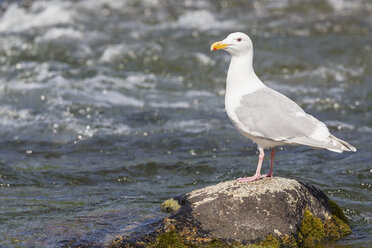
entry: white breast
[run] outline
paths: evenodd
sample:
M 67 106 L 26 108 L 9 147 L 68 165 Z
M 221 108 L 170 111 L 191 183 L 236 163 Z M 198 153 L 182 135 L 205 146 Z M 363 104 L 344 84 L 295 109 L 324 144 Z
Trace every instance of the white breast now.
M 250 133 L 254 130 L 248 130 L 246 126 L 242 123 L 241 123 L 237 117 L 236 111 L 241 105 L 241 101 L 242 97 L 254 92 L 265 87 L 266 87 L 260 80 L 256 75 L 252 69 L 250 74 L 242 76 L 233 74 L 229 70 L 226 87 L 225 102 L 225 107 L 227 114 L 232 122 L 238 129 Z
M 238 119 L 236 111 L 241 105 L 241 100 L 243 96 L 246 96 L 266 86 L 256 77 L 251 77 L 251 82 L 244 82 L 240 80 L 235 81 L 231 82 L 228 77 L 227 82 L 225 100 L 225 106 L 226 112 L 228 116 L 233 124 L 239 131 L 241 133 L 262 148 L 269 148 L 284 144 L 285 143 L 275 141 L 260 137 L 261 134 L 254 131 L 256 130 L 251 130 Z

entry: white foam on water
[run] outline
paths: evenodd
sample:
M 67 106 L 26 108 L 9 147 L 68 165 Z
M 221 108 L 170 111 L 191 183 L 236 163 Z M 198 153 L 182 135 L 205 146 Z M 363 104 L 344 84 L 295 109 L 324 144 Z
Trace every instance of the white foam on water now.
M 91 10 L 101 11 L 103 6 L 108 7 L 114 9 L 121 9 L 126 7 L 127 3 L 127 1 L 123 0 L 83 0 L 76 3 L 83 8 Z
M 54 77 L 49 79 L 47 82 L 48 86 L 53 89 L 60 89 L 67 88 L 71 88 L 73 83 L 72 80 L 69 80 L 60 75 Z
M 122 78 L 114 77 L 102 74 L 101 74 L 96 75 L 96 76 L 82 80 L 83 81 L 73 81 L 74 85 L 80 85 L 81 82 L 88 89 L 99 89 L 103 90 L 107 89 L 108 86 L 112 86 L 116 89 L 124 88 L 127 89 L 132 89 L 136 88 L 131 85 L 126 84 L 124 79 Z
M 11 57 L 12 55 L 12 50 L 15 49 L 21 49 L 25 41 L 23 37 L 21 37 L 14 35 L 1 35 L 0 38 L 0 50 L 8 56 Z
M 202 96 L 214 96 L 216 95 L 208 91 L 202 90 L 203 91 L 195 90 L 190 90 L 188 91 L 187 91 L 185 95 L 187 96 L 185 97 L 190 97 L 190 98 Z
M 344 108 L 344 102 L 343 97 L 347 93 L 345 88 L 337 86 L 329 88 L 325 88 L 324 86 L 315 86 L 293 85 L 283 84 L 271 81 L 265 82 L 269 87 L 274 89 L 294 100 L 291 96 L 295 94 L 296 98 L 295 102 L 300 105 L 305 104 L 312 106 L 316 105 L 319 110 L 332 108 L 334 110 L 339 110 L 340 108 Z M 319 97 L 320 94 L 323 97 Z
M 333 120 L 327 120 L 329 121 L 324 121 L 324 122 L 327 126 L 335 128 L 339 130 L 343 129 L 344 130 L 354 130 L 355 128 L 355 126 L 351 124 L 342 122 L 341 121 Z
M 8 83 L 6 89 L 13 91 L 20 91 L 31 90 L 47 88 L 48 86 L 44 84 L 40 83 L 32 82 L 26 82 L 15 80 L 17 81 L 14 81 L 9 84 Z
M 98 129 L 94 128 L 87 128 L 87 126 L 86 124 L 75 119 L 70 119 L 72 120 L 66 121 L 61 125 L 65 125 L 65 130 L 64 132 L 68 131 L 73 133 L 77 136 L 72 139 L 78 140 L 81 140 L 86 138 L 90 138 L 94 136 L 98 131 Z
M 199 53 L 194 53 L 195 56 L 198 61 L 203 65 L 207 65 L 212 66 L 216 64 L 216 61 L 211 58 L 211 57 L 206 55 L 202 53 L 201 53 L 197 52 Z
M 282 93 L 286 93 L 287 92 L 292 93 L 296 93 L 300 92 L 305 93 L 310 93 L 314 94 L 319 92 L 321 90 L 315 87 L 308 87 L 301 85 L 292 85 L 284 84 L 280 82 L 266 80 L 264 83 L 271 88 L 272 88 Z
M 70 12 L 67 8 L 68 2 L 58 1 L 37 1 L 32 4 L 30 9 L 28 10 L 18 6 L 16 3 L 10 5 L 0 20 L 0 32 L 20 32 L 25 31 L 29 29 L 55 25 L 60 24 L 66 24 L 72 22 L 71 10 Z
M 152 107 L 157 108 L 190 108 L 190 104 L 188 102 L 182 101 L 174 102 L 166 101 L 168 102 L 162 101 L 163 102 L 157 101 L 155 102 L 151 102 L 147 103 Z
M 139 73 L 135 73 L 137 74 L 132 74 L 126 77 L 125 81 L 135 85 L 144 86 L 150 86 L 147 84 L 143 84 L 146 83 L 147 83 L 155 81 L 158 78 L 153 74 L 149 74 Z
M 109 130 L 114 134 L 119 135 L 127 135 L 131 133 L 132 131 L 132 129 L 127 125 L 121 124 L 117 124 L 113 126 L 113 130 Z
M 278 0 L 274 1 L 268 1 L 264 4 L 256 4 L 256 7 L 264 7 L 264 8 L 272 10 L 281 9 L 288 7 L 290 1 L 286 0 Z
M 55 28 L 57 27 L 50 29 L 44 34 L 43 35 L 36 38 L 36 42 L 50 41 L 57 40 L 73 40 L 79 41 L 84 39 L 84 34 L 81 32 L 75 29 L 70 27 L 68 28 Z
M 371 9 L 372 7 L 372 6 L 371 2 L 367 1 L 359 0 L 328 0 L 328 2 L 332 7 L 335 11 L 342 11 L 349 12 L 362 9 L 364 8 L 369 9 L 367 8 Z
M 24 81 L 29 81 L 33 79 L 38 82 L 44 81 L 52 76 L 52 72 L 50 70 L 50 64 L 48 63 L 26 62 L 24 63 L 22 63 L 22 69 L 25 70 L 34 72 L 36 75 L 32 77 L 30 77 L 26 80 Z
M 55 66 L 59 69 L 51 69 L 51 63 L 23 62 L 19 63 L 21 68 L 17 76 L 12 79 L 8 80 L 0 79 L 0 85 L 8 90 L 15 91 L 35 90 L 40 89 L 54 89 L 57 87 L 67 87 L 71 85 L 69 80 L 66 79 L 59 75 L 66 67 L 62 64 Z
M 62 113 L 52 108 L 47 112 L 35 115 L 30 109 L 17 109 L 13 107 L 2 105 L 4 106 L 0 106 L 0 121 L 1 133 L 7 132 L 16 133 L 21 136 L 28 133 L 28 130 L 35 130 L 35 127 L 41 124 L 48 124 L 48 130 L 44 130 L 39 137 L 41 140 L 43 135 L 47 135 L 48 139 L 60 142 L 67 142 L 83 140 L 92 137 L 98 133 L 129 135 L 133 131 L 128 125 L 114 123 L 114 120 L 109 118 L 96 118 L 87 122 L 83 117 L 83 119 L 72 114 L 64 114 L 62 118 L 60 117 Z
M 85 79 L 82 81 L 77 81 L 73 84 L 80 84 L 81 82 L 89 88 L 93 88 L 105 90 L 108 85 L 113 87 L 115 89 L 119 89 L 136 90 L 136 91 L 140 88 L 146 88 L 144 89 L 154 88 L 155 84 L 152 82 L 156 80 L 156 76 L 152 74 L 133 73 L 125 77 L 116 77 L 110 76 L 103 74 L 99 74 L 93 77 Z
M 314 96 L 307 96 L 307 95 L 302 98 L 302 102 L 306 104 L 313 105 L 321 102 L 324 107 L 326 107 L 325 105 L 326 103 L 331 104 L 332 104 L 336 103 L 335 99 L 327 97 L 326 98 L 322 98 Z
M 299 72 L 296 72 L 292 74 L 287 74 L 288 78 L 299 78 L 311 76 L 312 77 L 318 77 L 322 78 L 333 77 L 335 81 L 340 82 L 346 81 L 348 77 L 351 76 L 353 77 L 362 75 L 364 72 L 364 68 L 360 67 L 356 68 L 347 67 L 343 65 L 340 65 L 332 64 L 328 66 L 321 66 L 312 70 L 303 71 Z
M 23 127 L 31 122 L 32 124 L 34 121 L 34 117 L 29 109 L 17 109 L 13 107 L 6 105 L 1 105 L 0 108 L 0 125 L 5 126 L 19 128 L 19 127 Z
M 174 26 L 176 28 L 196 29 L 197 30 L 204 31 L 210 29 L 232 29 L 236 30 L 242 28 L 242 25 L 232 20 L 225 20 L 223 21 L 217 20 L 213 14 L 207 10 L 197 10 L 195 11 L 190 11 L 180 16 Z
M 13 80 L 8 82 L 1 82 L 0 94 L 4 94 L 4 90 L 18 92 L 30 91 L 43 89 L 47 90 L 42 97 L 47 100 L 48 106 L 51 111 L 57 106 L 69 105 L 73 103 L 78 103 L 96 106 L 102 106 L 106 107 L 113 106 L 124 106 L 143 107 L 145 102 L 133 96 L 129 96 L 130 92 L 123 93 L 119 91 L 122 89 L 133 91 L 138 91 L 138 87 L 143 87 L 150 88 L 146 80 L 153 77 L 146 75 L 131 75 L 129 80 L 122 78 L 112 77 L 100 74 L 91 78 L 83 80 L 75 79 L 71 78 L 67 79 L 60 75 L 55 75 L 50 78 L 50 70 L 49 66 L 41 64 L 38 68 L 40 67 L 40 74 L 36 75 L 34 80 L 30 81 Z M 175 104 L 179 107 L 185 106 L 185 104 Z M 34 101 L 41 101 L 39 97 Z M 161 107 L 162 103 L 158 105 Z
M 97 94 L 97 93 L 92 95 L 94 100 L 98 103 L 102 102 L 103 103 L 108 103 L 111 105 L 134 106 L 132 107 L 142 107 L 146 104 L 142 101 L 132 97 L 126 96 L 116 91 L 109 90 L 105 90 L 102 94 Z
M 37 74 L 35 78 L 35 80 L 40 82 L 41 81 L 52 79 L 54 78 L 57 81 L 66 80 L 61 77 L 60 75 L 61 71 L 67 70 L 68 68 L 69 67 L 65 64 L 59 64 L 61 63 L 56 64 L 56 63 L 52 65 L 56 68 L 52 70 L 51 65 L 53 63 L 48 62 L 44 62 L 42 63 L 36 63 L 36 65 L 34 71 L 38 73 Z
M 143 5 L 149 7 L 156 7 L 160 5 L 160 0 L 142 0 Z
M 198 8 L 210 8 L 210 3 L 208 1 L 204 0 L 186 0 L 184 1 L 183 2 L 183 3 L 185 7 Z
M 121 93 L 117 91 L 109 90 L 98 90 L 90 88 L 84 90 L 80 90 L 76 88 L 68 89 L 70 88 L 60 88 L 58 91 L 59 98 L 51 100 L 55 103 L 60 103 L 69 104 L 73 103 L 86 104 L 91 106 L 100 107 L 125 106 L 139 107 L 140 108 L 144 106 L 145 102 L 134 97 L 130 97 Z
M 191 133 L 198 133 L 210 130 L 212 127 L 211 123 L 210 123 L 205 120 L 187 120 L 175 121 L 171 120 L 173 121 L 168 121 L 163 125 L 164 129 L 169 130 L 179 130 Z
M 360 126 L 362 127 L 358 127 L 357 129 L 359 132 L 366 133 L 364 132 L 372 133 L 372 127 L 366 126 Z
M 126 46 L 123 44 L 115 44 L 117 45 L 112 45 L 107 47 L 103 52 L 101 56 L 100 61 L 105 62 L 112 62 L 119 57 L 119 56 L 124 54 L 126 50 Z

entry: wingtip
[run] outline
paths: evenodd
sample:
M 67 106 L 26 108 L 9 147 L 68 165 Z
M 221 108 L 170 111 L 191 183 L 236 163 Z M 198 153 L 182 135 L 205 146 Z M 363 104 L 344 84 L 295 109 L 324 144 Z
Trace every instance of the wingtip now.
M 356 148 L 345 141 L 342 140 L 332 135 L 330 137 L 333 142 L 335 142 L 339 143 L 340 146 L 341 144 L 341 151 L 343 151 L 356 152 L 357 150 Z
M 346 147 L 345 151 L 347 151 L 356 152 L 357 150 L 355 147 L 345 142 L 341 144 L 344 145 Z

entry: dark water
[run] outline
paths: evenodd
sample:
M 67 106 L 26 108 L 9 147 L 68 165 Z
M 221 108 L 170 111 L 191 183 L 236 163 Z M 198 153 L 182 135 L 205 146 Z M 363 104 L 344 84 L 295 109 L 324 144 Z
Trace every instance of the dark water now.
M 209 52 L 210 44 L 237 30 L 250 34 L 255 46 L 255 70 L 264 82 L 292 98 L 307 111 L 328 124 L 332 133 L 356 146 L 359 152 L 340 154 L 303 147 L 285 148 L 277 153 L 275 175 L 309 181 L 323 190 L 343 207 L 353 227 L 353 235 L 337 243 L 342 247 L 371 247 L 372 239 L 372 153 L 372 69 L 372 2 L 367 0 L 289 1 L 244 1 L 98 0 L 36 1 L 32 4 L 4 0 L 0 21 L 0 247 L 56 247 L 88 243 L 105 244 L 118 234 L 128 234 L 142 223 L 160 216 L 159 204 L 165 199 L 211 184 L 253 174 L 257 161 L 257 149 L 233 128 L 224 111 L 224 88 L 229 56 L 222 52 Z M 269 168 L 266 160 L 264 171 Z

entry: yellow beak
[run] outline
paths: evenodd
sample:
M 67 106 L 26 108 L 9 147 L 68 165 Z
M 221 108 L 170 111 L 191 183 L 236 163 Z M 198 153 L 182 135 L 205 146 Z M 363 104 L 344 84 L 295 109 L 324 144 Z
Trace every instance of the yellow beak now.
M 223 41 L 219 41 L 214 43 L 213 43 L 211 47 L 211 51 L 222 49 L 227 47 L 229 45 L 222 42 Z

